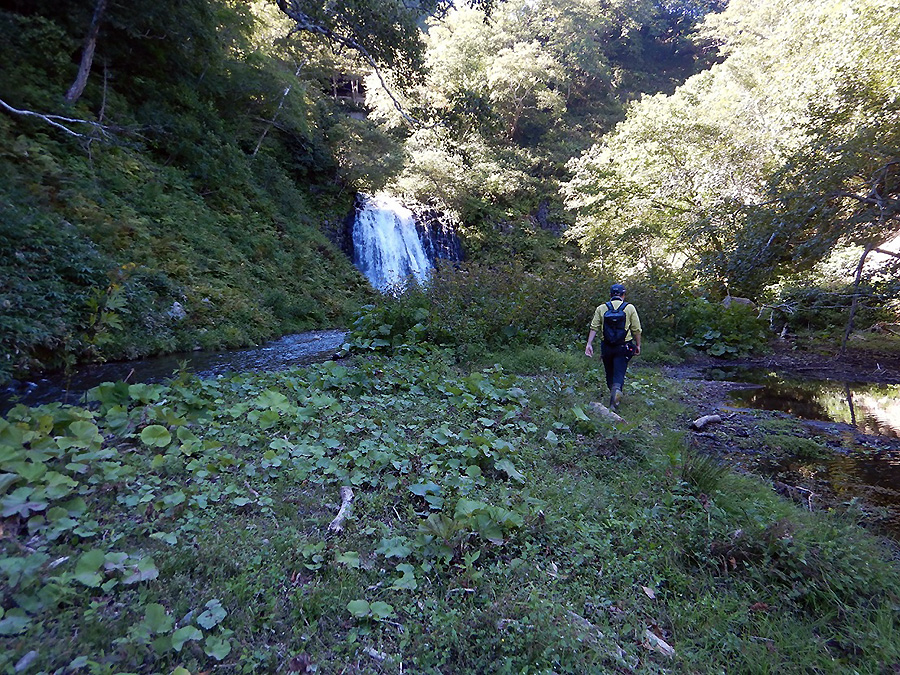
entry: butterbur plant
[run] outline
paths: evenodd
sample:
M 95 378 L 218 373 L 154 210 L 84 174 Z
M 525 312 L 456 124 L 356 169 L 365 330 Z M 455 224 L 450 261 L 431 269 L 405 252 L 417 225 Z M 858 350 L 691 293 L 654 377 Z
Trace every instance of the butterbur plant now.
M 756 311 L 744 305 L 736 304 L 726 307 L 716 303 L 712 303 L 703 298 L 698 298 L 686 303 L 675 315 L 675 333 L 683 338 L 683 345 L 707 352 L 712 355 L 729 357 L 745 355 L 763 346 L 768 336 L 765 322 L 758 317 Z

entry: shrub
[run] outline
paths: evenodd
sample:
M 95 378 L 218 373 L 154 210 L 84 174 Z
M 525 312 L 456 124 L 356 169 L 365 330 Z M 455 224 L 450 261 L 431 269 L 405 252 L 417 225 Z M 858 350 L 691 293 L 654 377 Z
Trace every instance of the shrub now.
M 845 327 L 852 299 L 852 287 L 836 284 L 829 286 L 822 285 L 799 287 L 791 287 L 783 289 L 777 301 L 773 324 L 778 328 L 785 324 L 794 331 L 826 331 Z M 861 294 L 855 321 L 856 326 L 868 326 L 879 321 L 896 321 L 896 313 L 891 311 L 885 297 L 875 292 L 874 288 L 864 285 L 860 289 Z
M 470 263 L 438 266 L 426 286 L 412 285 L 383 296 L 377 305 L 367 306 L 355 324 L 352 339 L 371 342 L 356 345 L 368 348 L 395 346 L 399 338 L 415 328 L 415 337 L 432 343 L 456 347 L 467 354 L 519 345 L 570 344 L 574 334 L 586 335 L 588 322 L 594 309 L 599 282 L 595 276 L 581 270 L 569 270 L 562 264 L 546 265 L 538 272 L 516 261 L 500 265 Z
M 603 277 L 577 260 L 565 259 L 528 265 L 520 260 L 500 264 L 476 263 L 446 263 L 438 267 L 424 286 L 416 284 L 393 289 L 361 313 L 351 336 L 351 344 L 366 349 L 386 349 L 405 342 L 407 332 L 418 325 L 415 337 L 435 344 L 454 347 L 462 357 L 479 359 L 493 352 L 533 346 L 571 349 L 571 344 L 585 341 L 595 308 L 608 299 L 608 289 L 615 279 Z M 673 363 L 680 359 L 674 346 L 653 347 L 653 340 L 670 339 L 678 316 L 685 303 L 679 279 L 666 270 L 651 270 L 627 279 L 628 300 L 638 307 L 645 336 L 650 339 L 648 357 L 658 362 Z M 739 308 L 725 314 L 726 322 L 712 313 L 706 322 L 736 333 L 739 345 L 750 340 L 733 325 L 746 318 Z
M 767 336 L 765 323 L 757 316 L 756 311 L 744 305 L 733 304 L 728 307 L 711 303 L 703 298 L 698 298 L 682 306 L 675 317 L 675 332 L 683 341 L 683 345 L 705 351 L 714 356 L 740 356 L 762 347 L 765 343 Z

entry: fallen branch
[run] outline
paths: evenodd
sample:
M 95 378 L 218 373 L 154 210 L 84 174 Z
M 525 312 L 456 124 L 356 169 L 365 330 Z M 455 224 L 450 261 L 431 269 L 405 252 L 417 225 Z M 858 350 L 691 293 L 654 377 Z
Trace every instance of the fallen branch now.
M 342 502 L 338 513 L 326 530 L 330 532 L 339 532 L 343 531 L 343 522 L 346 517 L 348 509 L 352 501 L 354 496 L 352 488 L 348 486 L 343 486 L 340 488 L 341 502 Z
M 381 663 L 392 658 L 384 652 L 379 651 L 374 648 L 370 646 L 365 648 L 365 653 L 375 660 Z
M 813 499 L 819 495 L 811 490 L 803 487 L 784 483 L 780 481 L 774 481 L 773 486 L 777 492 L 795 501 L 805 501 L 809 511 L 813 511 Z
M 900 336 L 900 324 L 890 324 L 883 322 L 879 322 L 872 326 L 871 331 L 876 332 L 884 332 Z
M 709 415 L 703 416 L 695 420 L 691 424 L 691 428 L 695 430 L 700 430 L 704 428 L 707 424 L 717 423 L 722 421 L 722 417 L 718 414 Z
M 884 249 L 876 247 L 873 251 L 881 254 L 895 257 L 900 259 L 900 253 L 891 251 Z
M 661 638 L 654 633 L 650 628 L 646 628 L 644 636 L 644 640 L 642 646 L 646 649 L 657 652 L 667 657 L 674 657 L 676 652 L 674 648 Z
M 108 134 L 108 129 L 103 125 L 96 122 L 74 118 L 70 118 L 56 115 L 47 115 L 27 110 L 22 110 L 15 108 L 4 101 L 0 98 L 0 107 L 11 113 L 22 116 L 36 117 L 44 121 L 53 126 L 62 130 L 68 134 L 80 138 L 85 138 L 86 135 L 73 130 L 63 124 L 63 122 L 69 124 L 84 124 L 100 131 L 104 136 Z
M 617 422 L 626 421 L 622 417 L 599 402 L 592 402 L 588 405 L 591 408 L 604 418 Z

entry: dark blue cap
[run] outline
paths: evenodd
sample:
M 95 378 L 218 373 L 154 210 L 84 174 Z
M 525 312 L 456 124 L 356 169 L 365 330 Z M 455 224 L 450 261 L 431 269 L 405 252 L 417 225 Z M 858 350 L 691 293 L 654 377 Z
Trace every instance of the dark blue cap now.
M 610 288 L 610 293 L 611 297 L 615 297 L 619 296 L 624 295 L 626 291 L 625 286 L 619 283 L 614 283 Z

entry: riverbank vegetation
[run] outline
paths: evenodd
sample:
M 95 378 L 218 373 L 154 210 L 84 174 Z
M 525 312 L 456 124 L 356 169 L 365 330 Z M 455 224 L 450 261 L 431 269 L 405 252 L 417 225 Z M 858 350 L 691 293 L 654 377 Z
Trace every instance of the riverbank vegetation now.
M 875 540 L 840 513 L 810 513 L 778 497 L 759 479 L 736 475 L 695 452 L 685 433 L 691 415 L 678 398 L 682 386 L 649 367 L 633 371 L 622 412 L 629 421 L 615 426 L 592 413 L 603 370 L 580 354 L 580 343 L 565 351 L 536 347 L 509 354 L 507 366 L 467 367 L 451 352 L 408 341 L 386 358 L 371 354 L 282 373 L 250 374 L 200 381 L 184 373 L 167 386 L 111 383 L 91 391 L 89 407 L 16 408 L 0 425 L 0 463 L 3 491 L 1 670 L 39 672 L 200 672 L 218 666 L 241 672 L 598 672 L 879 672 L 896 667 L 900 572 Z
M 728 2 L 476 2 L 474 9 L 426 1 L 428 31 L 407 6 L 380 0 L 340 3 L 197 0 L 132 3 L 80 0 L 61 13 L 56 2 L 9 0 L 0 9 L 0 96 L 0 381 L 32 369 L 186 349 L 238 346 L 297 329 L 354 323 L 344 360 L 280 373 L 248 373 L 202 381 L 182 372 L 170 384 L 106 383 L 79 406 L 15 407 L 0 426 L 0 672 L 197 673 L 221 667 L 238 672 L 890 672 L 900 667 L 900 572 L 891 553 L 845 510 L 813 513 L 780 498 L 760 479 L 732 473 L 698 451 L 685 431 L 691 418 L 683 387 L 654 368 L 693 351 L 737 356 L 800 330 L 835 344 L 849 313 L 858 326 L 898 321 L 898 259 L 886 246 L 898 219 L 897 11 L 892 0 Z M 458 221 L 468 260 L 438 268 L 430 282 L 376 298 L 341 250 L 355 191 L 386 188 L 444 209 Z M 631 371 L 621 424 L 606 422 L 595 409 L 603 373 L 582 354 L 587 322 L 611 282 L 624 279 L 646 326 L 645 368 Z M 774 427 L 758 443 L 821 451 Z M 373 68 L 365 103 L 337 91 Z M 741 292 L 758 303 L 719 302 Z
M 330 75 L 310 69 L 303 44 L 284 45 L 278 13 L 259 4 L 195 1 L 106 6 L 87 85 L 75 101 L 62 100 L 76 74 L 95 3 L 77 1 L 64 13 L 52 2 L 5 3 L 0 10 L 0 55 L 5 65 L 0 98 L 6 105 L 0 120 L 0 283 L 0 382 L 31 369 L 63 366 L 76 361 L 136 357 L 160 352 L 245 345 L 304 328 L 343 325 L 370 292 L 345 255 L 324 234 L 340 228 L 354 201 L 345 179 L 355 169 L 337 153 L 354 125 L 324 91 Z
M 54 3 L 12 1 L 0 8 L 1 55 L 10 66 L 0 86 L 0 175 L 2 182 L 0 381 L 38 369 L 188 349 L 236 346 L 307 327 L 342 325 L 367 298 L 367 287 L 338 249 L 347 245 L 343 220 L 352 210 L 354 193 L 391 186 L 401 194 L 437 204 L 460 219 L 466 252 L 471 259 L 501 261 L 557 257 L 559 231 L 567 222 L 557 190 L 566 161 L 622 119 L 624 103 L 643 92 L 668 91 L 715 58 L 689 40 L 692 27 L 719 3 L 693 2 L 681 7 L 611 2 L 597 6 L 473 3 L 478 9 L 450 9 L 445 2 L 421 3 L 419 10 L 448 18 L 423 34 L 410 10 L 373 0 L 348 7 L 302 2 L 267 3 L 208 0 L 133 6 L 102 0 L 79 0 L 64 14 Z M 354 88 L 374 64 L 391 87 L 388 92 L 371 80 L 364 93 Z M 572 42 L 568 35 L 588 19 L 583 41 Z
M 599 297 L 581 279 L 665 280 L 679 287 L 662 295 L 712 304 L 733 294 L 754 299 L 775 332 L 822 331 L 834 336 L 852 315 L 857 326 L 897 322 L 898 259 L 889 242 L 898 221 L 897 15 L 873 0 L 845 2 L 582 2 L 424 3 L 416 11 L 373 0 L 346 7 L 297 0 L 276 3 L 203 0 L 135 7 L 81 0 L 64 15 L 51 3 L 10 2 L 0 10 L 3 61 L 14 64 L 0 86 L 3 191 L 0 379 L 33 369 L 187 349 L 238 346 L 307 327 L 343 325 L 372 294 L 340 249 L 349 246 L 344 225 L 356 192 L 383 189 L 439 207 L 458 225 L 467 261 L 504 270 L 520 267 L 561 287 L 582 289 L 589 306 Z M 712 331 L 683 337 L 725 354 L 744 350 Z M 670 306 L 667 326 L 682 321 Z

